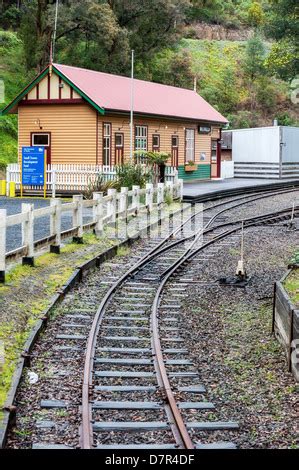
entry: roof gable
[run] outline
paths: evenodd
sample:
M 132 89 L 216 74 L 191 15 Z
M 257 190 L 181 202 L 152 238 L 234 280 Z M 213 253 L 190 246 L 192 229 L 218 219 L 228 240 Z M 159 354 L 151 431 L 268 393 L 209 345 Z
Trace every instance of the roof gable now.
M 19 103 L 32 93 L 37 86 L 44 82 L 49 73 L 53 74 L 59 77 L 82 98 L 88 102 L 92 106 L 101 114 L 105 114 L 103 108 L 94 103 L 92 99 L 88 96 L 81 90 L 76 87 L 73 83 L 58 70 L 53 66 L 51 66 L 51 72 L 50 69 L 50 64 L 27 86 L 17 95 L 15 99 L 11 102 L 1 111 L 0 110 L 0 115 L 5 115 L 9 113 L 13 113 Z

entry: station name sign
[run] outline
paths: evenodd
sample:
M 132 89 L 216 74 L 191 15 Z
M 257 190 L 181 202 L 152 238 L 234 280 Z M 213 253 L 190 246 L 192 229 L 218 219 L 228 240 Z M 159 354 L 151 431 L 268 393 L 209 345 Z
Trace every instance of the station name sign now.
M 22 185 L 39 186 L 44 186 L 45 182 L 45 147 L 22 147 Z
M 203 125 L 199 125 L 198 128 L 198 133 L 201 134 L 210 134 L 211 130 L 211 126 Z

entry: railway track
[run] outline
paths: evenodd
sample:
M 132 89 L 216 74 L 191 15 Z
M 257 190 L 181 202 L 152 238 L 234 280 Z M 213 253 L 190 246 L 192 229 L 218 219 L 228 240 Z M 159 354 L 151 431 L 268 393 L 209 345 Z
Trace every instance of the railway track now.
M 64 333 L 55 335 L 59 345 L 54 346 L 58 359 L 67 362 L 70 355 L 78 356 L 78 368 L 80 364 L 79 355 L 85 354 L 84 376 L 80 403 L 81 409 L 80 447 L 113 449 L 122 448 L 182 449 L 203 448 L 235 448 L 232 437 L 238 428 L 238 423 L 228 421 L 222 422 L 201 418 L 215 410 L 214 404 L 205 400 L 205 389 L 184 345 L 184 341 L 180 334 L 180 300 L 186 296 L 190 263 L 199 263 L 213 256 L 229 242 L 233 244 L 239 236 L 240 220 L 228 220 L 229 210 L 266 198 L 295 191 L 292 189 L 257 195 L 253 194 L 222 201 L 184 220 L 184 231 L 181 225 L 168 236 L 161 234 L 147 244 L 146 253 L 143 245 L 129 259 L 134 264 L 129 270 L 126 265 L 110 263 L 110 273 L 107 277 L 103 268 L 100 284 L 96 276 L 90 281 L 86 280 L 80 295 L 70 301 L 68 314 L 63 325 Z M 245 227 L 266 223 L 274 223 L 290 218 L 291 210 L 287 210 L 246 219 Z M 219 430 L 227 430 L 228 441 L 203 444 L 199 436 L 201 432 L 211 432 Z M 47 409 L 65 407 L 59 395 L 53 400 L 42 400 L 41 407 Z M 196 223 L 203 218 L 203 228 L 195 230 L 192 222 Z M 47 443 L 45 447 L 60 448 L 65 446 Z M 42 443 L 36 443 L 33 448 L 44 448 Z M 73 372 L 80 376 L 80 369 Z M 65 393 L 62 386 L 61 397 Z M 100 304 L 96 311 L 96 303 Z M 54 390 L 50 395 L 55 396 Z
M 238 422 L 189 421 L 182 413 L 198 411 L 213 409 L 213 404 L 205 401 L 194 401 L 194 397 L 203 395 L 204 390 L 196 370 L 192 369 L 192 364 L 187 357 L 188 353 L 181 345 L 184 341 L 179 335 L 177 324 L 180 305 L 176 296 L 184 290 L 184 285 L 172 287 L 176 292 L 166 304 L 161 301 L 166 284 L 186 262 L 188 262 L 200 252 L 239 231 L 241 221 L 232 221 L 210 228 L 217 218 L 230 208 L 226 208 L 209 218 L 204 228 L 191 236 L 183 238 L 185 242 L 193 238 L 187 248 L 180 247 L 182 240 L 170 244 L 172 257 L 165 258 L 169 265 L 165 267 L 163 255 L 170 248 L 166 246 L 161 250 L 161 245 L 169 242 L 178 232 L 177 230 L 121 278 L 107 293 L 101 304 L 95 317 L 88 341 L 82 397 L 82 414 L 81 447 L 87 449 L 94 447 L 101 448 L 173 448 L 192 449 L 196 447 L 233 448 L 234 444 L 230 442 L 209 444 L 205 445 L 192 441 L 189 429 L 203 431 L 224 429 L 231 430 L 238 430 Z M 248 227 L 263 223 L 272 223 L 291 218 L 291 208 L 287 210 L 246 219 L 243 224 Z M 118 433 L 132 433 L 138 436 L 137 440 L 125 445 L 114 440 Z M 203 233 L 212 238 L 198 247 L 197 243 Z M 97 434 L 101 434 L 100 442 L 110 442 L 106 444 L 97 444 Z M 159 326 L 159 318 L 164 313 L 163 327 Z M 136 400 L 136 392 L 142 393 L 142 399 Z M 146 435 L 150 436 L 149 441 L 154 440 L 154 444 L 146 443 Z M 130 420 L 123 421 L 124 415 L 131 416 Z M 106 399 L 110 392 L 114 399 Z M 133 296 L 128 303 L 128 298 L 132 292 Z M 235 207 L 251 201 L 238 203 Z M 163 262 L 161 266 L 161 254 Z

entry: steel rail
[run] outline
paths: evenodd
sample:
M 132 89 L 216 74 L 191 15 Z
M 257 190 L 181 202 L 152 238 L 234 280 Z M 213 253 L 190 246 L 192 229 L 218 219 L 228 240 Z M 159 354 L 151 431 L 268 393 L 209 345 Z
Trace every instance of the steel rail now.
M 117 288 L 128 278 L 135 272 L 156 256 L 171 249 L 176 245 L 193 237 L 194 235 L 182 239 L 168 246 L 162 246 L 169 240 L 179 232 L 185 225 L 202 211 L 200 211 L 190 217 L 178 228 L 174 230 L 171 234 L 166 237 L 146 255 L 140 260 L 116 282 L 111 287 L 104 297 L 97 311 L 88 337 L 82 389 L 82 419 L 80 440 L 81 448 L 88 449 L 93 448 L 92 413 L 89 400 L 92 375 L 93 358 L 98 331 L 105 311 L 106 306 Z M 210 225 L 221 213 L 247 203 L 253 202 L 264 197 L 272 197 L 268 192 L 267 194 L 236 205 L 225 209 L 214 215 L 208 223 L 206 227 Z M 234 200 L 220 203 L 204 210 L 210 210 L 235 201 Z M 192 444 L 186 436 L 182 441 L 186 442 L 187 448 L 191 448 Z M 294 190 L 275 192 L 277 194 L 296 191 Z M 235 199 L 247 199 L 251 196 L 245 196 Z M 168 401 L 172 406 L 172 398 Z M 183 255 L 184 261 L 185 256 Z
M 152 308 L 151 317 L 152 343 L 154 354 L 154 358 L 157 375 L 160 381 L 160 385 L 164 391 L 169 405 L 171 409 L 174 421 L 179 431 L 181 440 L 184 444 L 185 449 L 193 449 L 194 447 L 178 406 L 171 386 L 169 381 L 164 359 L 159 332 L 159 321 L 158 312 L 162 291 L 172 275 L 188 260 L 188 261 L 201 251 L 213 244 L 240 230 L 243 226 L 237 226 L 232 229 L 222 233 L 187 255 L 184 254 L 179 260 L 175 262 L 161 281 L 154 300 Z M 247 224 L 246 227 L 256 226 L 261 222 L 270 221 L 280 219 L 284 216 L 286 212 L 290 213 L 291 208 L 273 213 L 265 214 L 261 216 L 247 219 L 248 223 L 251 219 L 252 222 Z M 213 231 L 221 226 L 217 226 L 209 230 Z M 226 227 L 229 223 L 221 225 Z M 299 207 L 295 207 L 297 211 Z M 233 223 L 241 223 L 239 221 Z

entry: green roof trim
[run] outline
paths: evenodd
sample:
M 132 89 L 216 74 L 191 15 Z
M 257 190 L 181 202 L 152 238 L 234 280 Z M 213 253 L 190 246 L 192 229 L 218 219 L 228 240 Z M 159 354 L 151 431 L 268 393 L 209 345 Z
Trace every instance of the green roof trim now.
M 53 66 L 53 71 L 60 77 L 70 86 L 83 98 L 101 114 L 105 115 L 105 110 L 97 105 L 94 101 L 89 98 L 88 96 L 69 80 L 66 76 Z
M 20 102 L 35 86 L 43 78 L 47 75 L 49 66 L 44 71 L 33 80 L 19 95 L 1 111 L 0 112 L 0 116 L 2 116 L 8 114 L 10 110 Z
M 47 75 L 49 70 L 49 65 L 45 70 L 32 81 L 20 94 L 0 112 L 0 116 L 3 116 L 9 113 L 9 111 L 17 105 L 43 78 Z M 63 74 L 52 65 L 52 71 L 61 78 L 72 88 L 84 99 L 101 114 L 104 115 L 106 111 L 100 107 L 75 85 Z

